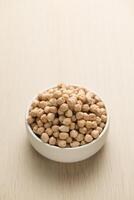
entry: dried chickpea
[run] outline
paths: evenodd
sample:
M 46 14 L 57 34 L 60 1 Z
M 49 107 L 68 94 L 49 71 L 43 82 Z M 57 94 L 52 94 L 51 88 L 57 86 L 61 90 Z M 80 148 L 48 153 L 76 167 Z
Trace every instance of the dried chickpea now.
M 38 127 L 43 127 L 43 125 L 42 121 L 38 119 L 39 120 L 36 120 Z
M 59 119 L 60 123 L 64 123 L 63 122 L 65 118 L 62 114 L 60 117 L 59 115 Z
M 97 125 L 96 121 L 92 121 L 91 124 L 91 128 L 97 128 Z
M 83 112 L 77 112 L 76 115 L 76 119 L 78 120 L 83 119 Z
M 79 144 L 84 145 L 87 143 L 84 141 L 85 140 L 81 141 L 81 143 Z
M 70 118 L 66 118 L 63 120 L 63 124 L 67 126 L 69 126 L 72 122 Z
M 59 126 L 56 125 L 52 126 L 53 133 L 54 132 L 58 132 L 59 130 Z
M 106 127 L 105 126 L 105 123 L 101 122 L 99 126 L 102 128 Z
M 52 107 L 53 106 L 57 106 L 57 102 L 56 98 L 51 98 L 49 101 Z
M 103 129 L 100 127 L 98 127 L 95 129 L 99 131 L 99 135 L 101 133 Z
M 87 128 L 85 127 L 81 128 L 79 128 L 79 132 L 83 134 L 86 134 L 87 132 Z
M 85 94 L 83 95 L 78 95 L 78 99 L 82 101 L 83 103 L 86 102 L 86 98 Z
M 45 123 L 47 122 L 47 115 L 45 114 L 43 114 L 40 119 L 41 119 L 42 122 Z
M 65 132 L 60 132 L 59 134 L 59 138 L 63 140 L 66 140 L 69 136 L 69 134 Z
M 37 117 L 41 117 L 42 114 L 43 116 L 44 110 L 41 108 L 39 108 L 37 112 Z
M 33 117 L 37 117 L 38 109 L 37 107 L 35 108 L 30 111 L 30 115 Z
M 75 97 L 70 97 L 69 99 L 68 97 L 67 103 L 69 107 L 74 107 L 77 101 L 77 98 Z
M 66 147 L 66 141 L 64 140 L 58 140 L 57 143 L 59 147 L 64 148 Z
M 96 115 L 94 113 L 90 113 L 89 116 L 89 121 L 96 121 Z
M 42 133 L 41 138 L 43 142 L 48 143 L 49 139 L 49 137 L 47 133 Z
M 53 125 L 58 125 L 59 123 L 59 118 L 55 118 L 53 121 Z
M 60 90 L 59 92 L 58 90 L 54 92 L 53 97 L 57 99 L 58 98 L 60 98 L 62 94 Z
M 105 108 L 105 106 L 103 102 L 101 101 L 95 104 L 100 108 Z
M 73 115 L 73 113 L 70 109 L 66 111 L 65 114 L 66 117 L 72 117 Z
M 84 104 L 82 107 L 82 111 L 84 112 L 88 112 L 90 109 L 89 105 L 88 104 Z
M 100 111 L 102 115 L 106 115 L 106 109 L 105 108 L 101 108 Z
M 78 104 L 74 105 L 74 111 L 76 112 L 80 112 L 82 108 L 82 105 L 77 103 Z
M 62 132 L 69 132 L 69 128 L 70 127 L 66 126 L 63 125 L 59 127 L 59 130 Z
M 28 124 L 32 124 L 33 123 L 35 119 L 31 116 L 28 116 L 27 120 L 28 122 Z
M 84 135 L 82 134 L 78 134 L 78 137 L 77 135 L 76 140 L 80 142 L 81 141 L 84 139 Z
M 65 103 L 65 99 L 62 97 L 61 97 L 57 99 L 57 104 L 59 105 L 63 105 L 61 104 Z
M 47 116 L 47 120 L 49 121 L 53 121 L 55 117 L 55 114 L 53 113 L 48 113 Z
M 48 128 L 44 131 L 50 136 L 53 134 L 53 130 L 50 128 Z
M 83 113 L 83 118 L 84 120 L 89 121 L 89 114 L 85 113 Z
M 100 117 L 96 117 L 96 122 L 98 126 L 101 122 L 101 118 Z
M 74 130 L 75 128 L 75 123 L 71 123 L 70 126 L 70 130 Z
M 40 101 L 38 104 L 39 108 L 40 108 L 44 109 L 47 103 L 44 101 Z
M 53 106 L 49 108 L 49 112 L 53 113 L 57 113 L 57 108 L 54 106 Z
M 79 120 L 77 121 L 78 127 L 80 127 L 81 128 L 85 126 L 86 122 L 85 120 Z
M 96 139 L 99 135 L 99 131 L 98 130 L 94 130 L 91 132 L 91 136 Z
M 49 142 L 49 144 L 54 145 L 56 144 L 56 140 L 55 137 L 51 136 L 53 137 L 50 137 Z
M 71 143 L 72 141 L 72 137 L 68 137 L 66 140 L 67 143 Z
M 37 133 L 38 127 L 38 125 L 35 125 L 33 128 L 33 132 L 36 133 Z
M 74 141 L 70 143 L 70 146 L 73 147 L 77 147 L 81 144 L 77 141 Z
M 38 107 L 39 103 L 39 101 L 35 99 L 32 103 L 31 105 L 33 108 Z
M 58 110 L 58 115 L 64 115 L 64 112 L 59 109 Z
M 86 128 L 88 129 L 92 128 L 92 122 L 90 121 L 86 121 Z
M 44 132 L 44 128 L 43 127 L 39 127 L 36 132 L 36 134 L 40 135 Z
M 72 122 L 76 122 L 76 116 L 74 114 L 71 119 L 72 119 Z
M 64 112 L 68 110 L 68 104 L 64 103 L 60 106 L 60 111 Z
M 53 132 L 53 136 L 56 138 L 60 137 L 59 136 L 59 132 L 57 131 L 58 132 Z
M 52 124 L 52 122 L 48 122 L 44 124 L 44 128 L 50 128 Z
M 106 123 L 107 120 L 107 116 L 105 115 L 101 115 L 101 121 L 105 123 Z
M 49 113 L 50 106 L 46 106 L 44 109 L 45 113 Z
M 87 134 L 86 134 L 84 138 L 84 140 L 88 143 L 90 143 L 93 139 L 93 137 L 91 135 Z
M 71 138 L 76 138 L 78 135 L 78 131 L 74 130 L 70 131 L 70 134 Z

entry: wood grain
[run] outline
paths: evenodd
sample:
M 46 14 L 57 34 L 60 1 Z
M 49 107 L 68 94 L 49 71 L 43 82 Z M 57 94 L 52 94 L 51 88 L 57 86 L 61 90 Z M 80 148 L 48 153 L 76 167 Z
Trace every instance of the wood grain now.
M 131 0 L 100 0 L 67 0 L 43 0 L 39 1 L 29 0 L 18 0 L 0 0 L 0 103 L 1 107 L 0 112 L 0 122 L 1 126 L 0 137 L 0 200 L 22 200 L 27 199 L 36 200 L 40 199 L 57 200 L 87 200 L 91 199 L 94 200 L 100 199 L 107 200 L 134 200 L 134 133 L 133 129 L 134 111 L 134 33 L 134 2 Z M 35 94 L 41 90 L 51 86 L 59 82 L 78 84 L 85 86 L 94 90 L 104 98 L 109 108 L 111 119 L 110 133 L 105 147 L 93 157 L 82 162 L 73 164 L 65 164 L 53 162 L 44 158 L 34 151 L 27 140 L 24 122 L 24 117 L 27 104 Z

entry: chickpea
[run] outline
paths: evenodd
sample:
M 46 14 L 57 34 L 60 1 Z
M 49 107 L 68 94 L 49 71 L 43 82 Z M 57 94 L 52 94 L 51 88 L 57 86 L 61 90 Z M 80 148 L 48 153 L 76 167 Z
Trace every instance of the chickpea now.
M 64 123 L 63 122 L 65 118 L 62 114 L 60 117 L 59 115 L 59 119 L 60 123 Z
M 42 133 L 41 138 L 44 143 L 48 143 L 49 139 L 49 137 L 47 133 Z
M 47 118 L 48 121 L 53 121 L 55 117 L 55 114 L 53 113 L 48 113 Z
M 58 140 L 57 143 L 59 147 L 64 148 L 66 147 L 66 141 L 64 140 Z
M 65 100 L 66 102 L 68 100 L 69 96 L 68 94 L 63 94 L 62 96 Z
M 81 141 L 81 143 L 79 144 L 84 145 L 87 143 L 84 141 L 85 140 Z
M 49 108 L 49 112 L 54 113 L 56 114 L 57 112 L 57 108 L 54 106 L 53 106 Z
M 85 126 L 86 122 L 85 120 L 79 120 L 77 121 L 78 127 L 80 127 L 81 128 Z
M 52 122 L 48 122 L 44 124 L 44 128 L 50 128 L 52 124 Z
M 83 113 L 83 118 L 84 120 L 89 121 L 89 114 L 85 113 Z
M 52 136 L 51 138 L 50 136 L 49 143 L 49 144 L 54 145 L 56 144 L 56 139 Z
M 88 129 L 92 128 L 92 122 L 90 121 L 86 121 L 86 128 Z
M 77 147 L 81 144 L 77 141 L 74 141 L 70 143 L 70 145 L 72 148 Z
M 74 130 L 70 131 L 70 134 L 71 138 L 76 138 L 78 135 L 78 131 Z
M 74 107 L 76 103 L 77 99 L 76 97 L 70 97 L 69 99 L 68 97 L 67 103 L 69 107 Z
M 40 101 L 38 104 L 39 108 L 40 108 L 44 109 L 47 103 L 44 101 Z
M 61 104 L 65 103 L 65 99 L 62 97 L 61 97 L 57 99 L 57 104 L 59 105 L 63 105 Z
M 88 143 L 90 143 L 93 139 L 93 137 L 91 135 L 87 134 L 86 134 L 84 138 L 84 140 Z
M 101 127 L 97 127 L 96 130 L 99 131 L 99 135 L 101 133 L 103 129 Z
M 81 112 L 77 112 L 76 115 L 76 119 L 81 120 L 79 119 L 83 119 L 83 113 Z
M 66 117 L 72 117 L 73 115 L 73 113 L 70 109 L 66 111 L 65 114 Z
M 68 105 L 65 103 L 63 103 L 60 107 L 60 111 L 64 112 L 68 110 Z
M 86 134 L 87 132 L 87 128 L 85 127 L 81 128 L 79 128 L 79 132 L 83 134 Z
M 59 127 L 59 130 L 62 132 L 69 132 L 69 128 L 70 127 L 66 126 L 63 125 Z
M 91 132 L 91 136 L 96 139 L 99 135 L 99 131 L 98 130 L 94 130 Z
M 92 129 L 97 128 L 97 124 L 96 121 L 92 121 L 91 124 L 91 128 L 94 128 Z
M 38 110 L 37 106 L 36 108 L 32 109 L 30 113 L 31 116 L 33 117 L 37 117 Z
M 40 119 L 41 119 L 42 122 L 45 123 L 47 122 L 47 118 L 46 114 L 43 114 Z
M 94 98 L 96 101 L 96 103 L 101 101 L 101 100 L 96 94 Z
M 105 126 L 105 123 L 102 122 L 102 124 L 101 122 L 99 126 L 102 128 L 106 127 Z
M 62 94 L 60 90 L 59 92 L 58 90 L 54 92 L 53 97 L 57 99 L 58 98 L 60 98 Z
M 105 106 L 103 102 L 101 101 L 96 104 L 99 108 L 105 108 Z
M 44 128 L 43 127 L 39 127 L 36 132 L 36 134 L 40 135 L 44 132 Z
M 71 143 L 72 142 L 72 138 L 70 137 L 69 136 L 66 140 L 67 143 Z
M 38 127 L 38 125 L 35 125 L 33 128 L 33 132 L 36 133 L 37 133 Z
M 101 118 L 102 122 L 106 123 L 107 121 L 107 116 L 105 115 L 101 115 Z
M 58 132 L 59 130 L 59 126 L 56 125 L 52 126 L 53 133 L 54 132 Z
M 89 105 L 88 104 L 84 104 L 82 107 L 82 111 L 84 112 L 88 112 L 90 109 Z
M 76 122 L 76 116 L 74 114 L 71 119 L 72 119 L 72 122 Z
M 58 110 L 58 115 L 64 115 L 64 112 L 59 109 Z
M 37 117 L 41 117 L 42 114 L 43 116 L 44 110 L 40 108 L 39 108 L 37 112 Z
M 96 117 L 97 126 L 98 125 L 101 123 L 101 118 L 100 117 Z
M 70 130 L 74 130 L 75 128 L 75 123 L 71 123 L 70 126 Z
M 38 107 L 39 103 L 39 101 L 35 99 L 32 103 L 31 105 L 33 108 Z
M 51 98 L 49 101 L 52 107 L 53 106 L 57 106 L 57 102 L 56 98 Z
M 43 124 L 41 120 L 38 119 L 36 120 L 38 127 L 43 127 Z
M 63 120 L 63 124 L 67 126 L 69 126 L 72 122 L 70 118 L 66 118 Z
M 90 113 L 89 116 L 89 121 L 95 121 L 96 119 L 96 115 L 94 113 Z
M 105 108 L 101 108 L 100 111 L 102 115 L 106 115 L 106 109 Z
M 50 136 L 53 134 L 53 130 L 50 128 L 48 128 L 44 131 Z
M 55 118 L 53 121 L 53 125 L 58 125 L 59 123 L 59 118 Z
M 86 102 L 86 98 L 85 94 L 83 95 L 78 95 L 78 99 L 82 101 L 83 103 Z
M 44 109 L 45 113 L 49 113 L 50 107 L 51 106 L 46 106 Z
M 80 112 L 82 107 L 81 104 L 77 104 L 75 105 L 74 106 L 74 111 L 76 112 Z
M 78 136 L 76 138 L 77 141 L 79 142 L 83 140 L 84 139 L 84 135 L 82 134 L 78 134 Z
M 69 134 L 65 132 L 60 132 L 59 134 L 59 138 L 63 140 L 66 140 L 69 136 Z
M 57 131 L 58 132 L 53 132 L 53 136 L 56 138 L 60 137 L 59 136 L 59 132 Z
M 32 124 L 35 120 L 32 116 L 28 116 L 27 120 L 28 122 L 28 124 Z

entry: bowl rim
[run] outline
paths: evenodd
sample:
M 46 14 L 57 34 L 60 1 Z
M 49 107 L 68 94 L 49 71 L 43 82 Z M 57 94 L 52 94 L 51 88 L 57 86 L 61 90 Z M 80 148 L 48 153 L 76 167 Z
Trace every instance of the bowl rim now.
M 60 149 L 63 150 L 63 149 L 66 150 L 73 150 L 85 148 L 85 147 L 90 146 L 98 142 L 106 132 L 107 128 L 108 129 L 110 121 L 109 113 L 106 104 L 105 106 L 107 114 L 107 121 L 105 126 L 103 130 L 99 136 L 91 142 L 87 144 L 82 145 L 77 147 L 70 147 L 62 148 L 57 146 L 51 145 L 47 143 L 45 143 L 39 138 L 38 137 L 32 130 L 30 126 L 27 121 L 28 111 L 29 113 L 29 108 L 31 104 L 31 102 L 37 97 L 37 96 L 31 99 L 33 100 L 31 101 L 30 102 L 27 107 L 25 117 L 25 123 L 26 127 L 32 136 L 33 137 L 39 142 L 45 146 L 55 149 L 60 150 Z M 100 99 L 104 102 L 102 98 Z

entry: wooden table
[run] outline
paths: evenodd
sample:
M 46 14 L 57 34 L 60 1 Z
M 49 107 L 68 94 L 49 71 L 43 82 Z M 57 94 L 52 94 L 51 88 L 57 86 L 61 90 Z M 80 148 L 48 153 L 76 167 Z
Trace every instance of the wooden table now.
M 0 137 L 0 200 L 37 200 L 41 199 L 52 200 L 99 200 L 134 200 L 134 93 L 134 2 L 131 0 L 84 0 L 48 0 L 35 1 L 31 0 L 16 0 L 8 1 L 0 0 L 0 106 L 0 122 L 1 126 Z M 30 145 L 27 139 L 25 129 L 24 118 L 27 105 L 33 96 L 43 89 L 54 85 L 60 82 L 78 84 L 95 90 L 100 96 L 104 98 L 108 106 L 111 117 L 111 124 L 110 133 L 105 147 L 93 157 L 80 163 L 70 164 L 57 163 L 44 158 L 37 153 Z

